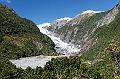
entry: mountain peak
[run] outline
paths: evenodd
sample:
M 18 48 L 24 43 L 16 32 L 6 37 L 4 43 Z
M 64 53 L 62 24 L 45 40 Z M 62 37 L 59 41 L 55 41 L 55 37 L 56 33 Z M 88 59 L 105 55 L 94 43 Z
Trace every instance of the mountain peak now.
M 120 0 L 117 5 L 114 7 L 120 7 Z
M 69 17 L 66 17 L 58 19 L 56 21 L 66 20 L 69 21 L 73 19 Z
M 81 14 L 81 15 L 86 14 L 92 13 L 93 14 L 102 12 L 104 11 L 99 11 L 89 10 L 85 10 L 87 11 L 83 11 Z
M 40 27 L 48 26 L 47 27 L 51 26 L 51 23 L 44 23 L 42 24 L 37 25 Z

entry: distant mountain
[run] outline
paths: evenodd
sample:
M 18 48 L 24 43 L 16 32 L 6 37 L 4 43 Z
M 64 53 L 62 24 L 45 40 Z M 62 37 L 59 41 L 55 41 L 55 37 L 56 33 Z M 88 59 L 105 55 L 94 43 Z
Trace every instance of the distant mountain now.
M 46 35 L 50 37 L 55 44 L 55 48 L 57 52 L 57 53 L 66 54 L 74 54 L 74 53 L 78 54 L 78 52 L 79 52 L 81 48 L 80 49 L 80 44 L 79 46 L 75 45 L 74 44 L 70 42 L 66 42 L 65 40 L 59 39 L 61 38 L 61 34 L 57 33 L 59 32 L 59 29 L 64 28 L 66 26 L 72 26 L 77 25 L 81 22 L 97 13 L 104 12 L 102 11 L 98 11 L 88 10 L 86 11 L 85 11 L 80 14 L 79 14 L 72 18 L 66 17 L 57 19 L 50 23 L 45 23 L 37 25 L 41 32 Z M 70 38 L 69 40 L 71 40 Z
M 57 21 L 59 22 L 54 21 L 51 23 L 50 23 L 49 27 L 43 27 L 45 28 L 50 32 L 54 33 L 54 36 L 60 38 L 63 42 L 74 45 L 77 49 L 80 49 L 79 53 L 83 53 L 83 57 L 90 60 L 92 59 L 96 59 L 95 57 L 100 54 L 101 54 L 101 56 L 100 58 L 104 56 L 100 53 L 102 52 L 106 49 L 110 42 L 117 41 L 120 36 L 119 27 L 119 17 L 120 11 L 120 4 L 118 4 L 110 10 L 108 11 L 97 11 L 89 10 L 82 12 L 84 13 L 79 14 L 68 21 L 67 20 L 63 20 Z M 78 53 L 79 52 L 75 53 L 78 54 Z
M 83 12 L 79 15 L 90 14 L 90 13 L 93 14 L 104 12 L 105 11 L 96 11 L 92 10 L 88 10 Z

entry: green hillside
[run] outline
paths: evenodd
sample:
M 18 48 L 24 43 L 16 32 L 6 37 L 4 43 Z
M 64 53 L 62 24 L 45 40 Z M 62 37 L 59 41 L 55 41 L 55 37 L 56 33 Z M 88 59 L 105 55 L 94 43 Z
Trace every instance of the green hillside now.
M 19 16 L 10 8 L 1 4 L 0 5 L 0 79 L 20 79 L 23 75 L 19 73 L 25 70 L 19 69 L 18 69 L 8 60 L 13 59 L 17 59 L 23 57 L 42 55 L 57 55 L 56 51 L 54 50 L 54 46 L 55 46 L 51 39 L 45 35 L 42 34 L 37 27 L 33 22 L 27 19 L 23 18 L 22 18 Z M 25 77 L 24 79 L 26 79 Z
M 115 44 L 119 42 L 120 42 L 120 6 L 119 8 L 119 12 L 114 20 L 115 21 L 112 21 L 109 25 L 105 25 L 97 29 L 92 36 L 98 39 L 97 43 L 86 52 L 83 54 L 84 57 L 89 60 L 93 60 L 97 58 L 98 59 L 99 58 L 103 58 L 107 48 L 108 48 L 110 44 Z
M 33 22 L 27 19 L 19 17 L 14 11 L 14 10 L 11 9 L 6 6 L 0 5 L 0 55 L 3 55 L 4 57 L 11 58 L 16 58 L 32 56 L 41 55 L 41 54 L 44 55 L 56 55 L 56 53 L 54 49 L 54 44 L 51 40 L 50 38 L 45 35 L 42 34 L 37 27 Z

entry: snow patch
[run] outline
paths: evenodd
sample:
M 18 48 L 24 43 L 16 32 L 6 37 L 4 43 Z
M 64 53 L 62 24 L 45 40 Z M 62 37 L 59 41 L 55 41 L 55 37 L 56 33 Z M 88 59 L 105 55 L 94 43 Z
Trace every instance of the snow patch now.
M 65 17 L 63 18 L 57 19 L 56 21 L 68 20 L 67 21 L 67 22 L 73 19 L 69 17 Z
M 34 69 L 38 66 L 39 67 L 44 67 L 49 60 L 50 62 L 52 58 L 63 57 L 70 57 L 65 55 L 57 56 L 47 56 L 39 55 L 41 56 L 30 57 L 22 58 L 15 60 L 9 60 L 14 64 L 15 64 L 17 68 L 19 68 L 26 69 L 28 66 Z
M 96 13 L 105 12 L 103 11 L 96 11 L 92 10 L 89 10 L 82 12 L 81 15 L 91 13 L 95 14 Z
M 40 26 L 47 26 L 47 27 L 51 26 L 51 23 L 44 23 L 39 25 Z

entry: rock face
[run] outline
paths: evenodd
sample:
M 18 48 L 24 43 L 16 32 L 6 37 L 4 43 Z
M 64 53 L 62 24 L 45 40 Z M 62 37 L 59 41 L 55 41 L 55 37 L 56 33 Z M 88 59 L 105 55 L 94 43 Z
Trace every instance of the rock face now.
M 85 12 L 82 14 L 76 16 L 70 20 L 69 21 L 65 20 L 63 20 L 56 22 L 51 23 L 51 25 L 52 26 L 45 28 L 54 33 L 54 36 L 58 37 L 63 41 L 67 43 L 70 43 L 74 45 L 78 48 L 80 49 L 80 53 L 82 51 L 84 51 L 88 49 L 96 43 L 98 38 L 93 36 L 95 35 L 94 34 L 96 33 L 94 33 L 97 29 L 102 27 L 103 26 L 110 24 L 115 18 L 119 12 L 118 7 L 119 9 L 119 5 L 116 5 L 114 8 L 108 11 L 104 12 L 99 12 L 101 13 L 95 12 L 97 13 L 93 12 Z
M 97 21 L 97 27 L 101 27 L 102 26 L 107 25 L 113 21 L 118 13 L 119 13 L 118 6 L 116 6 L 109 12 L 107 13 L 109 14 L 107 14 L 101 19 Z
M 61 18 L 56 20 L 51 23 L 50 22 L 50 26 L 49 28 L 47 24 L 46 30 L 47 29 L 50 31 L 54 32 L 58 29 L 63 28 L 61 27 L 65 26 L 65 24 L 69 22 L 71 19 L 72 21 L 72 18 L 66 17 L 65 18 Z M 45 28 L 45 27 L 44 26 L 44 28 Z
M 70 26 L 79 25 L 80 22 L 85 22 L 83 21 L 94 15 L 96 13 L 88 13 L 86 14 L 82 14 L 81 16 L 81 14 L 74 17 L 71 21 L 66 23 L 65 26 Z

